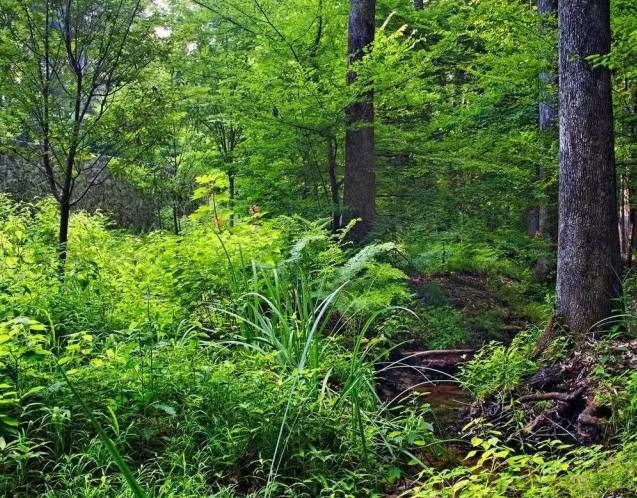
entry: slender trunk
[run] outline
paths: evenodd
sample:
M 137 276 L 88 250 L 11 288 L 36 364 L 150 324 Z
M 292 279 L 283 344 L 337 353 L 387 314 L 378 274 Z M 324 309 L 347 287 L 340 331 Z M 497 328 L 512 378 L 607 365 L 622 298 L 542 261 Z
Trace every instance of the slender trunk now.
M 235 174 L 229 171 L 228 176 L 228 207 L 230 211 L 230 218 L 229 222 L 231 228 L 235 223 L 235 215 L 234 211 L 235 201 Z
M 613 124 L 610 70 L 602 67 L 593 68 L 586 58 L 593 54 L 607 54 L 610 49 L 610 0 L 560 0 L 559 5 L 560 60 L 559 94 L 560 98 L 560 166 L 559 201 L 559 226 L 556 301 L 556 314 L 573 333 L 583 335 L 600 320 L 608 317 L 612 309 L 612 301 L 619 291 L 620 259 L 618 233 L 616 179 L 613 152 Z
M 179 222 L 177 209 L 177 205 L 173 202 L 172 211 L 173 217 L 174 231 L 175 235 L 179 235 L 180 230 L 179 226 Z
M 630 213 L 630 223 L 631 227 L 630 236 L 630 242 L 628 250 L 627 259 L 627 265 L 630 266 L 632 265 L 633 254 L 637 248 L 637 208 L 631 206 Z
M 60 197 L 60 218 L 59 241 L 59 252 L 60 272 L 63 273 L 67 257 L 68 228 L 72 203 L 71 199 L 72 197 L 75 179 L 73 174 L 78 147 L 79 138 L 82 119 L 81 112 L 81 107 L 83 87 L 83 75 L 77 62 L 74 68 L 76 77 L 76 89 L 74 102 L 73 125 L 66 160 L 62 190 Z M 70 32 L 67 25 L 66 30 Z M 67 44 L 71 43 L 67 39 Z
M 332 206 L 331 210 L 332 214 L 332 231 L 335 232 L 340 229 L 340 202 L 339 187 L 337 173 L 335 138 L 331 137 L 326 137 L 327 151 L 328 171 L 331 195 L 331 202 Z
M 629 248 L 629 232 L 630 228 L 629 221 L 629 201 L 627 193 L 627 179 L 625 175 L 620 174 L 619 181 L 620 185 L 619 188 L 619 224 L 618 228 L 619 232 L 620 249 L 620 253 L 622 256 L 626 255 Z
M 73 146 L 69 151 L 67 157 L 63 184 L 59 202 L 60 202 L 59 240 L 59 255 L 60 273 L 64 273 L 64 269 L 67 257 L 67 251 L 68 233 L 71 205 L 71 197 L 73 189 L 73 170 L 75 158 L 75 150 Z
M 71 210 L 70 202 L 63 195 L 60 205 L 59 241 L 59 248 L 58 252 L 59 264 L 59 271 L 63 276 L 67 255 L 68 233 L 70 215 L 70 208 Z
M 357 97 L 356 101 L 349 105 L 346 110 L 347 127 L 345 141 L 345 175 L 344 200 L 348 220 L 361 218 L 349 234 L 352 240 L 359 242 L 367 237 L 373 226 L 375 215 L 374 137 L 374 129 L 373 125 L 374 115 L 373 92 L 370 90 Z M 355 83 L 357 76 L 351 65 L 363 58 L 364 52 L 373 44 L 375 29 L 375 0 L 350 0 L 350 9 L 348 29 L 348 61 L 350 68 L 347 78 L 349 84 Z

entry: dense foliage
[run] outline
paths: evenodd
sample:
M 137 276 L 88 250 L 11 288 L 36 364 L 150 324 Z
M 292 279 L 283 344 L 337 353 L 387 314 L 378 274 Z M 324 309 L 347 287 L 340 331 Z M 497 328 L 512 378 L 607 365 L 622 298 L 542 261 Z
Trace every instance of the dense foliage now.
M 554 12 L 539 16 L 536 1 L 481 0 L 376 0 L 375 40 L 358 59 L 347 53 L 350 3 L 337 0 L 5 0 L 0 7 L 0 494 L 4 496 L 87 497 L 268 497 L 580 497 L 637 496 L 637 337 L 636 276 L 628 270 L 612 316 L 587 338 L 550 337 L 553 310 L 557 236 L 558 128 L 555 118 L 542 130 L 537 119 L 543 104 L 557 106 L 557 20 Z M 620 243 L 627 269 L 637 248 L 636 161 L 637 151 L 637 1 L 612 1 L 613 49 L 586 62 L 612 72 Z M 344 195 L 347 113 L 363 96 L 374 96 L 375 227 L 363 244 L 353 243 Z M 603 410 L 603 433 L 595 440 L 580 440 L 569 425 L 550 432 L 534 430 L 562 408 L 547 392 L 528 394 L 528 385 L 557 367 L 565 371 L 581 364 L 587 369 L 578 396 L 586 391 Z M 412 362 L 433 351 L 459 357 L 453 366 Z M 439 398 L 438 383 L 473 403 L 450 408 Z M 576 425 L 577 414 L 558 414 Z

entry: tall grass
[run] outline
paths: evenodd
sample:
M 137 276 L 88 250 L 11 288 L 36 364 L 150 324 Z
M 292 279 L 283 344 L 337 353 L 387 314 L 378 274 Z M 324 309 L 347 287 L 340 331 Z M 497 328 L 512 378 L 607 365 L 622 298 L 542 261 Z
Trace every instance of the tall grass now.
M 235 311 L 220 309 L 219 311 L 232 317 L 238 323 L 239 333 L 236 343 L 264 351 L 275 351 L 281 364 L 292 370 L 307 362 L 310 368 L 319 368 L 325 348 L 323 339 L 333 314 L 330 304 L 335 300 L 344 285 L 332 292 L 324 299 L 319 299 L 316 285 L 308 283 L 306 278 L 300 274 L 292 281 L 289 275 L 282 274 L 274 268 L 270 273 L 260 272 L 253 266 L 253 279 L 247 282 L 247 287 L 262 289 L 244 293 L 237 301 L 238 306 Z
M 238 336 L 230 344 L 266 352 L 274 352 L 281 367 L 289 371 L 292 381 L 279 430 L 264 491 L 266 497 L 275 492 L 279 469 L 285 457 L 288 439 L 297 420 L 290 417 L 291 408 L 299 393 L 301 382 L 309 386 L 304 395 L 330 397 L 337 410 L 350 412 L 352 436 L 361 447 L 363 461 L 368 461 L 373 445 L 379 443 L 391 453 L 398 451 L 405 453 L 405 448 L 399 448 L 382 434 L 390 433 L 401 426 L 389 416 L 389 406 L 381 401 L 376 391 L 374 365 L 380 363 L 389 351 L 374 347 L 377 343 L 372 339 L 374 325 L 385 312 L 398 308 L 410 313 L 406 308 L 389 307 L 365 316 L 358 308 L 343 306 L 336 309 L 335 302 L 346 300 L 343 292 L 349 283 L 344 283 L 330 291 L 325 290 L 326 281 L 312 277 L 301 271 L 290 271 L 276 269 L 258 270 L 253 264 L 251 278 L 242 284 L 250 290 L 237 299 L 237 310 L 216 310 L 232 317 L 238 325 Z M 331 370 L 328 357 L 335 343 L 345 335 L 351 343 L 347 370 L 341 373 L 338 388 L 330 387 Z M 368 441 L 369 427 L 376 436 L 381 435 L 380 441 Z M 409 459 L 418 460 L 412 453 L 408 452 Z

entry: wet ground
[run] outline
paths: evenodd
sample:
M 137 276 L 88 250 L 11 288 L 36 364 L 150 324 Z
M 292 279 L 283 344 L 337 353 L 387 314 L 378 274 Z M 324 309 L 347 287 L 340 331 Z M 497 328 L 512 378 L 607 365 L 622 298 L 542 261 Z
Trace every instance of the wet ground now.
M 414 402 L 423 407 L 423 417 L 433 424 L 437 443 L 413 450 L 414 454 L 422 462 L 428 466 L 439 469 L 455 467 L 463 463 L 468 450 L 467 444 L 459 439 L 459 434 L 462 424 L 462 414 L 471 402 L 471 396 L 461 388 L 456 378 L 459 365 L 471 357 L 473 352 L 469 350 L 431 351 L 413 351 L 397 350 L 387 362 L 377 366 L 379 377 L 378 391 L 384 400 L 391 403 Z M 397 498 L 404 495 L 415 483 L 409 481 L 402 481 L 387 494 L 385 498 Z
M 460 441 L 458 435 L 462 425 L 462 414 L 468 407 L 471 401 L 471 395 L 462 389 L 456 377 L 460 365 L 472 357 L 474 351 L 466 349 L 430 351 L 396 350 L 388 362 L 378 366 L 379 378 L 379 393 L 384 400 L 393 403 L 417 401 L 423 408 L 423 416 L 433 424 L 436 437 L 441 443 L 429 447 L 419 453 L 419 457 L 430 466 L 441 468 L 457 465 L 464 457 L 467 451 L 466 444 Z

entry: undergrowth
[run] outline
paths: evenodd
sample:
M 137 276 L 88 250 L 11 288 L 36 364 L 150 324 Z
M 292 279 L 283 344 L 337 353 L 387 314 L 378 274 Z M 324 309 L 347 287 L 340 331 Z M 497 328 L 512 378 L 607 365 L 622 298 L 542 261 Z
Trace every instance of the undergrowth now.
M 0 493 L 9 496 L 128 496 L 137 485 L 146 496 L 365 496 L 377 493 L 415 465 L 409 452 L 415 441 L 432 440 L 431 426 L 413 410 L 395 410 L 376 397 L 373 365 L 383 350 L 372 330 L 390 305 L 404 302 L 407 296 L 403 273 L 381 259 L 394 245 L 371 245 L 357 252 L 347 248 L 342 233 L 333 237 L 319 224 L 298 219 L 246 220 L 221 233 L 205 218 L 190 221 L 180 237 L 157 232 L 139 238 L 109 229 L 106 217 L 78 213 L 73 218 L 65 279 L 59 279 L 54 241 L 55 207 L 46 201 L 32 205 L 1 203 L 0 346 Z
M 328 234 L 323 223 L 294 218 L 248 218 L 221 230 L 204 215 L 183 223 L 181 236 L 158 232 L 139 237 L 111 229 L 106 216 L 74 214 L 65 278 L 60 278 L 55 245 L 56 206 L 47 200 L 29 205 L 0 200 L 0 493 L 5 496 L 84 497 L 145 496 L 180 497 L 233 496 L 358 497 L 401 493 L 407 483 L 414 483 L 404 497 L 596 496 L 595 490 L 631 496 L 637 462 L 634 438 L 637 401 L 637 380 L 631 371 L 619 378 L 601 366 L 595 373 L 612 398 L 617 438 L 609 448 L 572 448 L 552 443 L 524 451 L 485 425 L 471 440 L 473 447 L 463 464 L 437 471 L 423 458 L 428 448 L 442 445 L 433 432 L 428 406 L 412 397 L 412 403 L 382 402 L 376 391 L 376 367 L 408 331 L 419 330 L 429 346 L 441 348 L 462 346 L 467 332 L 462 316 L 439 291 L 435 300 L 413 305 L 405 273 L 394 264 L 400 248 L 388 242 L 354 249 L 346 241 L 346 231 Z M 461 385 L 479 399 L 495 397 L 505 404 L 521 381 L 543 366 L 532 354 L 538 331 L 519 334 L 509 346 L 490 342 L 461 370 Z M 564 354 L 564 344 L 550 354 Z

